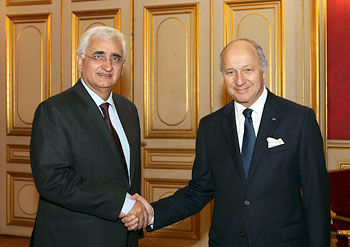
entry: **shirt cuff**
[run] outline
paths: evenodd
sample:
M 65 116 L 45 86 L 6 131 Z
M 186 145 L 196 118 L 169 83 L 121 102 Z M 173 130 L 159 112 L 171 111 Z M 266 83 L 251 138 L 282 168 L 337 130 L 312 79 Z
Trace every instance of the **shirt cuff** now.
M 121 210 L 121 213 L 125 213 L 123 214 L 127 215 L 134 205 L 136 201 L 136 200 L 131 199 L 131 195 L 128 193 L 126 193 L 126 194 L 123 206 Z

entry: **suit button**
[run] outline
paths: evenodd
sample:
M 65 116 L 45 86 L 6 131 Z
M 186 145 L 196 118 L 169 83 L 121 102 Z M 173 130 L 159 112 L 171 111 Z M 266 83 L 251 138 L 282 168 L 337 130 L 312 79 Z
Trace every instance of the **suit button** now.
M 246 200 L 244 201 L 244 205 L 249 206 L 250 205 L 250 201 Z
M 240 234 L 243 239 L 245 236 L 245 232 L 243 231 L 241 231 Z

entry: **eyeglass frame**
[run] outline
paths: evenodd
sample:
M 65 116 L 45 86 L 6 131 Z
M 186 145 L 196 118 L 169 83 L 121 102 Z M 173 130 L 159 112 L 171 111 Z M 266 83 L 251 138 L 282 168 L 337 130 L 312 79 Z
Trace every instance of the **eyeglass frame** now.
M 85 56 L 93 60 L 98 63 L 105 63 L 107 62 L 107 58 L 104 53 L 100 53 L 102 54 L 97 53 L 92 56 L 88 55 L 85 53 L 79 53 L 83 56 Z M 112 64 L 116 65 L 120 65 L 124 63 L 125 63 L 125 59 L 120 56 L 119 54 L 115 55 L 111 55 L 109 59 L 110 60 Z M 118 58 L 117 59 L 116 61 L 112 61 L 112 57 L 114 56 Z M 101 56 L 101 59 L 100 59 L 94 56 Z

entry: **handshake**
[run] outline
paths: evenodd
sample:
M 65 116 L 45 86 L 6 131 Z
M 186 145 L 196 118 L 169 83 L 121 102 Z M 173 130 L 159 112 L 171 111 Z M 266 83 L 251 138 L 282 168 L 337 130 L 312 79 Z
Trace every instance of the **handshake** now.
M 130 231 L 141 229 L 147 227 L 148 224 L 153 220 L 154 214 L 153 208 L 143 197 L 136 193 L 130 197 L 132 198 L 130 199 L 136 200 L 135 204 L 126 216 L 124 213 L 120 213 L 119 216 L 124 224 L 125 227 Z

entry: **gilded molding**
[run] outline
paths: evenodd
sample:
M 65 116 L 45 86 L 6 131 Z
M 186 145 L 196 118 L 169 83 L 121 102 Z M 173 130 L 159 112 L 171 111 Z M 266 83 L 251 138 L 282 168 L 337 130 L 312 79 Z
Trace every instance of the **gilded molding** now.
M 178 169 L 191 170 L 192 168 L 195 156 L 195 149 L 152 149 L 144 148 L 144 169 Z
M 52 81 L 52 59 L 51 55 L 52 45 L 51 41 L 52 31 L 52 14 L 31 14 L 29 15 L 11 15 L 6 17 L 6 73 L 7 95 L 7 135 L 27 136 L 31 136 L 31 123 L 22 120 L 18 113 L 17 104 L 18 99 L 16 93 L 16 88 L 18 81 L 18 77 L 17 64 L 19 59 L 18 48 L 18 44 L 22 31 L 29 27 L 37 30 L 41 37 L 41 62 L 40 66 L 41 78 L 40 85 L 41 89 L 40 96 L 40 102 L 51 96 L 52 90 L 51 91 Z M 24 24 L 25 25 L 16 36 L 16 25 L 20 24 Z M 43 30 L 41 30 L 33 24 L 43 25 Z M 18 126 L 16 119 L 21 121 L 22 126 Z
M 342 169 L 350 169 L 350 161 L 340 161 L 339 163 L 338 161 L 339 168 Z
M 310 34 L 310 90 L 310 104 L 311 108 L 315 111 L 317 121 L 320 122 L 320 72 L 319 68 L 320 64 L 320 29 L 320 0 L 310 0 L 310 29 L 311 27 Z
M 151 233 L 145 233 L 145 237 L 162 238 L 178 238 L 192 240 L 200 240 L 200 215 L 199 213 L 189 218 L 187 218 L 177 223 Z M 157 179 L 145 178 L 145 199 L 150 202 L 152 202 L 171 195 L 177 190 L 187 185 L 188 180 L 184 179 Z M 159 198 L 154 198 L 154 191 L 158 189 L 163 191 L 168 189 L 168 191 L 162 193 Z
M 6 157 L 7 163 L 15 163 L 30 164 L 30 146 L 28 145 L 15 145 L 7 144 L 6 147 Z
M 19 205 L 19 197 L 18 199 L 19 193 L 15 196 L 15 182 L 23 182 L 27 184 L 23 185 L 19 191 L 20 192 L 25 186 L 30 185 L 34 186 L 34 182 L 31 173 L 15 172 L 6 172 L 6 187 L 7 197 L 6 204 L 7 222 L 6 220 L 7 225 L 21 226 L 26 227 L 33 227 L 35 220 L 35 213 L 31 212 L 28 212 Z M 22 216 L 16 214 L 16 205 L 22 212 Z
M 144 86 L 144 106 L 145 138 L 167 138 L 171 137 L 178 138 L 195 138 L 199 116 L 199 26 L 199 3 L 193 4 L 174 4 L 159 6 L 144 7 Z M 154 16 L 159 20 L 163 17 L 162 21 L 172 19 L 180 20 L 185 26 L 185 28 L 190 30 L 186 44 L 188 51 L 186 51 L 186 70 L 189 78 L 186 89 L 186 114 L 181 120 L 171 124 L 160 117 L 156 103 L 160 99 L 155 95 L 154 91 L 158 84 L 158 75 L 156 55 L 158 50 L 156 35 L 160 24 L 155 24 Z M 190 23 L 186 26 L 179 16 L 182 15 L 189 15 Z M 156 118 L 162 123 L 161 127 L 156 127 L 155 123 Z M 186 125 L 179 126 L 186 120 Z
M 350 140 L 327 140 L 327 148 L 330 149 L 350 149 Z
M 51 4 L 51 0 L 34 0 L 24 1 L 20 1 L 6 0 L 6 6 L 20 6 L 33 5 L 50 4 Z

